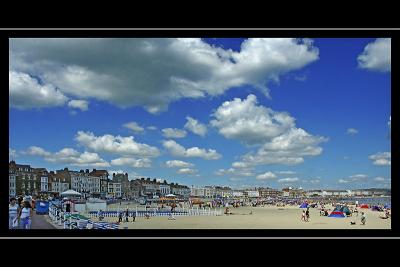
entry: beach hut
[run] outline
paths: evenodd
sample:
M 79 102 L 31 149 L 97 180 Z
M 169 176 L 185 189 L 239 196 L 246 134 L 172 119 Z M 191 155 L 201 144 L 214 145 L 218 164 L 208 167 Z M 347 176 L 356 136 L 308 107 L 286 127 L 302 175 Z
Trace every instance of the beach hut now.
M 303 204 L 298 207 L 300 208 L 307 208 L 308 207 L 308 203 L 303 203 Z
M 367 204 L 361 204 L 360 208 L 363 209 L 369 209 L 369 205 Z

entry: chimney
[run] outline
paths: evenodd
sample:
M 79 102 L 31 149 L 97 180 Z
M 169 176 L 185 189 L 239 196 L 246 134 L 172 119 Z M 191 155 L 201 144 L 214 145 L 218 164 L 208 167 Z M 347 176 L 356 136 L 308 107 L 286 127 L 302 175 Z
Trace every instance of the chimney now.
M 96 172 L 96 169 L 93 169 L 93 172 Z
M 80 173 L 84 173 L 84 170 L 80 170 Z
M 115 173 L 113 173 L 113 178 L 115 178 Z
M 64 171 L 68 171 L 68 168 L 64 168 Z
M 89 169 L 86 169 L 86 173 L 89 173 Z

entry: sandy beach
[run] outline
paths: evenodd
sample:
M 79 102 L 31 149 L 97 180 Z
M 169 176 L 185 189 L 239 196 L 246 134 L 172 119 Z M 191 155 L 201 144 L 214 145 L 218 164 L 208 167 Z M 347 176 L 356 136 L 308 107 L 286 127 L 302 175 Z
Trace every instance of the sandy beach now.
M 175 216 L 176 220 L 168 220 L 168 217 L 151 217 L 149 220 L 142 217 L 137 217 L 134 223 L 130 217 L 128 222 L 120 223 L 120 229 L 128 228 L 129 229 L 391 229 L 391 219 L 380 219 L 379 216 L 384 216 L 383 212 L 372 211 L 369 209 L 360 209 L 360 213 L 364 211 L 367 217 L 366 225 L 360 225 L 360 215 L 352 217 L 340 218 L 333 218 L 319 215 L 319 210 L 310 208 L 310 222 L 304 222 L 300 220 L 302 210 L 297 206 L 275 207 L 277 206 L 251 207 L 246 206 L 237 208 L 229 208 L 233 215 L 211 216 Z M 104 221 L 111 222 L 115 222 L 119 219 L 116 217 L 112 218 L 105 218 Z M 355 217 L 356 225 L 349 224 Z M 326 208 L 334 209 L 330 205 Z M 252 211 L 252 215 L 248 214 Z M 97 220 L 97 218 L 92 219 Z

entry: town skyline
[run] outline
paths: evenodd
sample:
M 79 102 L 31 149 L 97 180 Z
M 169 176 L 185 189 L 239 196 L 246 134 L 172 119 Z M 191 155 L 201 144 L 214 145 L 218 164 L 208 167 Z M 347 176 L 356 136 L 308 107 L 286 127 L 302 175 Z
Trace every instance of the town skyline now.
M 128 173 L 130 178 L 153 177 L 188 185 L 225 185 L 233 188 L 260 187 L 282 188 L 287 187 L 346 189 L 391 187 L 391 152 L 390 135 L 391 125 L 390 38 L 361 38 L 319 39 L 230 38 L 94 39 L 19 39 L 10 39 L 9 92 L 10 109 L 9 140 L 9 160 L 51 170 L 64 169 L 94 169 Z

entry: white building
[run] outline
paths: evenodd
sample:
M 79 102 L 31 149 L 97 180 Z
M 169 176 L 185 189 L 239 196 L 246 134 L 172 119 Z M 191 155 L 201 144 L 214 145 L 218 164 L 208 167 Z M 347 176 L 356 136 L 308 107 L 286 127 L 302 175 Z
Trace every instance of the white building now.
M 196 187 L 192 186 L 190 190 L 191 190 L 190 192 L 190 196 L 197 197 L 205 197 L 205 189 L 201 187 Z
M 171 193 L 171 189 L 169 185 L 167 184 L 161 184 L 159 185 L 160 195 L 163 196 L 164 196 Z
M 111 197 L 118 198 L 122 197 L 122 185 L 121 183 L 109 182 L 108 185 L 108 196 Z
M 247 191 L 247 196 L 250 197 L 259 197 L 259 191 L 255 190 L 247 190 L 246 193 Z
M 100 179 L 99 177 L 89 176 L 89 173 L 87 169 L 85 174 L 83 171 L 79 172 L 71 172 L 71 186 L 72 190 L 74 190 L 82 194 L 83 198 L 84 197 L 100 196 Z
M 14 173 L 9 173 L 9 196 L 11 197 L 15 197 L 16 195 L 16 174 Z
M 41 176 L 41 180 L 40 189 L 41 192 L 48 192 L 49 188 L 48 183 L 49 185 L 48 176 Z
M 244 195 L 242 191 L 238 191 L 236 190 L 232 192 L 232 196 L 235 197 L 243 197 L 243 195 Z

